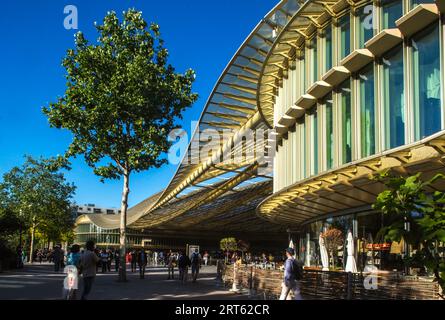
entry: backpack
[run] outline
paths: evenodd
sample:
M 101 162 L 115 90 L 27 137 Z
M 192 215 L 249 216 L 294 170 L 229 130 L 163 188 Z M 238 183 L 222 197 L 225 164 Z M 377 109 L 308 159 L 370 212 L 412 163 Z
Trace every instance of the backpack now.
M 199 263 L 199 257 L 197 253 L 193 253 L 192 255 L 191 264 L 194 265 L 198 265 Z
M 298 281 L 303 279 L 304 271 L 303 272 L 303 267 L 301 263 L 295 259 L 294 259 L 292 263 L 292 273 L 296 280 Z

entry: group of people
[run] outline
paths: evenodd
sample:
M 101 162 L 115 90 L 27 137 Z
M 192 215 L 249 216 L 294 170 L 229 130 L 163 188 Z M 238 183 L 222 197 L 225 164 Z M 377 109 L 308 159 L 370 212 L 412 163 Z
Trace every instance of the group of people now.
M 101 265 L 103 273 L 111 270 L 111 261 L 115 259 L 116 271 L 119 269 L 119 252 L 108 250 L 97 250 L 93 241 L 86 242 L 85 250 L 80 251 L 80 245 L 73 245 L 66 256 L 66 266 L 64 270 L 68 275 L 64 283 L 64 299 L 76 299 L 78 287 L 78 275 L 82 274 L 83 282 L 83 291 L 81 297 L 82 300 L 86 300 L 91 291 L 95 277 Z M 183 252 L 175 253 L 171 251 L 165 256 L 165 264 L 168 269 L 168 279 L 174 279 L 174 271 L 177 266 L 179 273 L 179 279 L 182 283 L 186 283 L 188 279 L 188 271 L 191 267 L 192 282 L 196 282 L 198 277 L 202 262 L 207 263 L 208 257 L 207 253 L 203 256 L 207 257 L 204 260 L 197 249 L 189 256 Z M 139 269 L 140 278 L 144 280 L 147 264 L 148 266 L 149 254 L 144 250 L 132 250 L 126 256 L 126 263 L 131 264 L 131 272 L 136 272 L 136 265 Z M 58 246 L 50 253 L 56 266 L 60 266 L 59 262 L 63 252 Z
M 168 280 L 174 280 L 174 271 L 176 266 L 178 267 L 179 275 L 179 279 L 182 283 L 186 283 L 188 279 L 188 271 L 190 267 L 191 269 L 192 281 L 194 284 L 197 280 L 199 273 L 203 260 L 205 265 L 207 265 L 208 259 L 208 253 L 204 254 L 205 259 L 203 259 L 197 248 L 190 257 L 182 251 L 178 253 L 173 253 L 171 250 L 167 256 Z
M 126 263 L 131 265 L 131 272 L 136 272 L 137 266 L 139 269 L 140 278 L 143 279 L 145 278 L 145 274 L 146 268 L 148 264 L 149 258 L 149 254 L 144 250 L 131 250 L 133 251 L 127 253 L 126 256 Z

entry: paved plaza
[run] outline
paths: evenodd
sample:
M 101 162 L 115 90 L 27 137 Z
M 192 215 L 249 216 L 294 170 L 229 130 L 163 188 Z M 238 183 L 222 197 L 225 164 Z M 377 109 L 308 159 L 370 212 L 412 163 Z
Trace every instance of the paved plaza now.
M 128 271 L 128 283 L 119 283 L 115 272 L 104 274 L 98 272 L 89 300 L 169 300 L 173 299 L 194 300 L 230 300 L 247 299 L 247 295 L 234 294 L 216 282 L 216 267 L 202 267 L 200 277 L 197 283 L 189 282 L 185 284 L 180 283 L 176 276 L 176 280 L 167 280 L 167 268 L 149 268 L 144 279 L 139 279 L 139 274 Z M 21 300 L 57 300 L 62 298 L 62 292 L 64 273 L 54 273 L 53 264 L 27 265 L 23 270 L 0 273 L 0 299 Z

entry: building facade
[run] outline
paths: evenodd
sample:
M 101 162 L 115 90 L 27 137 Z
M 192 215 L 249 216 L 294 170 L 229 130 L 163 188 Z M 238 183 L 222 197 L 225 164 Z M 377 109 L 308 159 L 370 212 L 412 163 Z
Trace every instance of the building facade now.
M 299 230 L 299 251 L 307 267 L 321 267 L 319 236 L 329 228 L 340 229 L 345 241 L 349 231 L 354 235 L 359 271 L 372 264 L 383 270 L 402 270 L 402 259 L 416 250 L 401 243 L 386 243 L 379 231 L 392 221 L 372 210 L 372 204 L 383 189 L 382 185 L 372 180 L 372 174 L 390 169 L 402 174 L 423 173 L 423 179 L 445 171 L 441 161 L 444 153 L 442 142 L 445 134 L 444 99 L 444 1 L 394 0 L 368 1 L 309 1 L 304 3 L 281 31 L 264 65 L 258 97 L 258 106 L 269 126 L 275 128 L 279 140 L 274 165 L 274 194 L 266 199 L 257 209 L 258 214 L 273 222 L 294 227 Z M 345 245 L 337 252 L 336 267 L 344 270 L 347 252 Z
M 94 204 L 86 204 L 84 205 L 80 205 L 75 207 L 76 212 L 76 216 L 86 215 L 93 214 L 102 214 L 113 215 L 117 215 L 121 213 L 121 210 L 116 208 L 111 208 L 99 207 Z
M 274 247 L 280 250 L 289 244 L 288 232 L 292 234 L 307 267 L 321 267 L 319 234 L 332 227 L 338 229 L 345 241 L 350 230 L 354 238 L 357 264 L 360 270 L 371 264 L 385 270 L 401 270 L 401 259 L 416 250 L 401 243 L 385 243 L 379 231 L 391 221 L 371 208 L 384 186 L 371 178 L 377 173 L 389 169 L 404 175 L 423 173 L 423 179 L 445 171 L 444 57 L 444 23 L 445 1 L 393 0 L 282 0 L 265 16 L 240 47 L 219 78 L 207 102 L 185 156 L 173 178 L 163 191 L 129 210 L 129 244 L 144 246 L 145 240 L 159 241 L 163 247 L 191 244 L 217 246 L 222 237 L 232 236 L 255 243 L 259 250 Z M 249 148 L 241 143 L 249 130 L 262 130 L 267 135 L 276 137 L 276 151 L 273 157 L 273 175 L 258 174 L 258 170 L 273 156 L 248 158 L 237 161 L 220 161 L 223 156 L 232 158 Z M 94 235 L 102 245 L 118 245 L 119 217 L 87 215 L 77 220 L 78 241 L 83 242 Z M 201 158 L 193 151 L 205 149 L 211 142 L 200 139 L 199 133 L 209 129 L 222 134 L 223 139 L 208 157 Z M 345 245 L 336 252 L 335 267 L 344 269 L 346 250 Z M 255 154 L 274 149 L 268 138 L 267 143 L 254 145 Z M 438 190 L 445 190 L 444 183 L 433 186 Z M 163 243 L 169 239 L 178 239 L 173 243 Z

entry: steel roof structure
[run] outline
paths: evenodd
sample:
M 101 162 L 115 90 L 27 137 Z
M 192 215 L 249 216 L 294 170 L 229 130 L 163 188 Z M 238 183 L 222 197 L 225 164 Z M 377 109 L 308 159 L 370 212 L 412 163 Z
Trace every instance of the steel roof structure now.
M 246 158 L 239 162 L 233 161 L 236 154 L 242 153 L 247 148 L 255 149 L 255 154 L 264 151 L 268 142 L 242 143 L 243 138 L 249 130 L 263 129 L 266 135 L 269 129 L 258 107 L 257 96 L 263 67 L 279 33 L 289 22 L 300 7 L 300 0 L 282 0 L 264 17 L 240 47 L 221 74 L 206 103 L 186 154 L 169 184 L 163 191 L 149 198 L 128 211 L 128 227 L 134 229 L 175 228 L 186 228 L 199 222 L 203 229 L 233 230 L 257 232 L 265 231 L 274 232 L 281 232 L 284 228 L 272 225 L 255 214 L 256 206 L 272 192 L 271 174 L 259 175 L 257 170 L 264 166 L 264 162 L 272 162 L 272 157 L 255 158 Z M 218 150 L 203 157 L 201 152 L 211 142 L 202 140 L 200 133 L 207 130 L 220 133 L 222 138 Z M 99 227 L 110 229 L 119 227 L 119 218 L 112 216 L 91 216 L 87 218 Z

